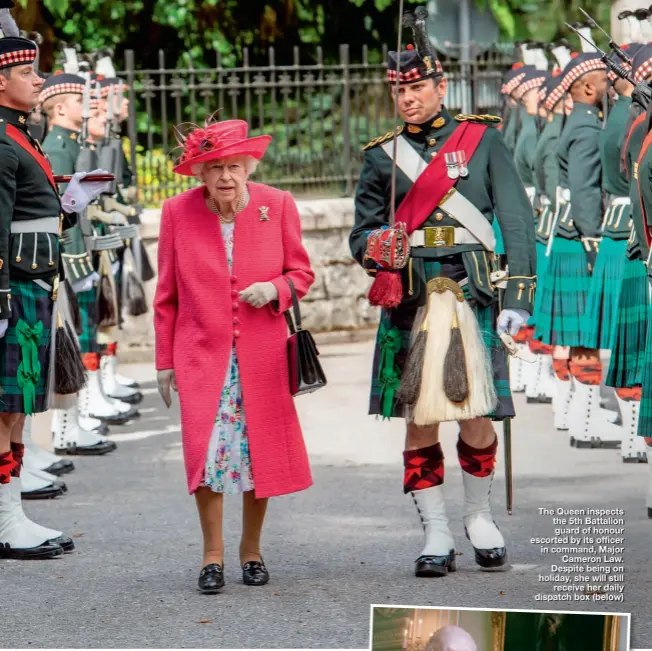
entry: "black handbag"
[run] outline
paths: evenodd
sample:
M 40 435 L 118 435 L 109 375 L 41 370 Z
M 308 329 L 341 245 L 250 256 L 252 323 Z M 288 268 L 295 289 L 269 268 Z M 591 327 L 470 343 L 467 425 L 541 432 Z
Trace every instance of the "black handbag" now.
M 300 308 L 294 285 L 291 280 L 287 279 L 291 291 L 293 317 L 289 309 L 284 313 L 290 333 L 287 343 L 288 360 L 289 364 L 290 390 L 291 394 L 295 396 L 313 392 L 327 384 L 326 378 L 318 358 L 319 352 L 310 331 L 302 329 Z

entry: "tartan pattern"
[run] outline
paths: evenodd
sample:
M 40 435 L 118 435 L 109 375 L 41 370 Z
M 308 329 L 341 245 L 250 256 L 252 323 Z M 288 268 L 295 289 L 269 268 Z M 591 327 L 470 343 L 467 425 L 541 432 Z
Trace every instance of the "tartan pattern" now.
M 459 437 L 457 445 L 458 457 L 462 470 L 467 473 L 477 477 L 489 477 L 493 472 L 495 467 L 498 442 L 497 437 L 492 444 L 486 448 L 478 449 L 471 446 Z
M 559 84 L 553 89 L 545 99 L 544 106 L 547 110 L 552 111 L 557 103 L 560 101 L 565 92 L 564 88 Z
M 548 263 L 548 259 L 546 255 L 546 244 L 538 241 L 536 243 L 536 275 L 537 279 L 543 278 Z M 541 304 L 542 291 L 536 291 L 534 298 L 533 312 L 532 316 L 528 319 L 527 324 L 532 325 L 536 324 Z M 537 339 L 537 335 L 535 330 L 534 338 Z
M 517 90 L 514 94 L 514 99 L 520 99 L 527 92 L 532 89 L 537 88 L 545 81 L 545 77 L 538 77 L 529 80 L 520 85 Z
M 403 452 L 404 464 L 404 494 L 417 490 L 422 490 L 443 484 L 444 482 L 444 457 L 440 442 L 427 447 L 414 450 L 407 450 Z
M 515 415 L 509 382 L 507 354 L 502 343 L 495 330 L 498 311 L 498 306 L 496 302 L 484 307 L 472 304 L 485 345 L 491 357 L 495 390 L 498 400 L 495 412 L 486 415 L 493 420 L 501 420 Z M 403 305 L 394 310 L 381 310 L 381 323 L 390 328 L 395 325 L 400 331 L 401 346 L 395 357 L 395 362 L 401 373 L 411 344 L 411 333 L 418 306 Z M 377 336 L 373 360 L 369 407 L 369 415 L 382 415 L 381 387 L 378 378 L 380 359 L 379 337 Z M 439 265 L 427 262 L 425 266 L 426 281 L 438 276 Z M 403 405 L 396 401 L 393 408 L 392 417 L 404 418 Z M 468 290 L 465 286 L 465 295 L 468 301 Z M 456 282 L 461 279 L 456 277 Z
M 601 241 L 595 267 L 591 276 L 586 309 L 582 323 L 582 345 L 588 348 L 599 349 L 609 349 L 617 316 L 618 302 L 625 267 L 627 240 L 614 240 L 606 236 Z
M 19 478 L 21 473 L 21 469 L 23 464 L 23 460 L 25 448 L 24 444 L 20 443 L 11 442 L 11 450 L 15 462 L 15 466 L 11 473 L 13 477 Z
M 12 279 L 10 283 L 11 295 L 11 315 L 5 336 L 0 341 L 0 413 L 24 413 L 23 389 L 18 386 L 17 375 L 22 356 L 22 352 L 17 340 L 17 323 L 22 318 L 30 327 L 40 321 L 44 324 L 38 351 L 38 357 L 41 369 L 40 377 L 36 387 L 34 413 L 47 411 L 47 381 L 50 367 L 49 356 L 50 331 L 52 324 L 53 304 L 50 293 L 30 280 Z
M 641 384 L 644 370 L 648 312 L 649 307 L 648 281 L 644 262 L 639 259 L 626 259 L 621 288 L 619 293 L 617 314 L 609 346 L 611 350 L 610 362 L 606 378 L 607 386 L 622 388 L 630 387 Z
M 37 48 L 32 49 L 24 49 L 0 54 L 0 68 L 3 67 L 21 64 L 33 63 L 35 61 L 37 53 Z
M 537 315 L 535 337 L 547 344 L 562 346 L 581 346 L 582 332 L 582 321 L 586 308 L 586 303 L 590 282 L 590 276 L 587 265 L 587 257 L 581 242 L 577 240 L 569 240 L 555 236 L 545 273 L 539 283 L 538 291 L 541 295 L 541 303 Z
M 60 94 L 84 94 L 84 85 L 72 83 L 64 83 L 50 86 L 39 94 L 39 100 L 41 103 L 54 96 Z
M 634 79 L 637 84 L 643 82 L 652 72 L 652 57 L 642 63 L 636 70 L 634 73 Z
M 502 86 L 501 93 L 506 94 L 511 94 L 518 86 L 521 82 L 523 78 L 527 73 L 523 72 Z
M 646 340 L 643 377 L 642 386 L 642 395 L 639 412 L 638 435 L 650 437 L 652 430 L 652 328 L 648 328 Z M 648 314 L 648 322 L 652 317 L 652 306 L 649 307 Z
M 598 356 L 597 357 L 585 358 L 570 359 L 569 366 L 570 375 L 576 380 L 582 384 L 594 386 L 599 386 L 601 382 L 602 372 L 602 364 Z
M 93 288 L 92 289 L 76 294 L 79 305 L 83 329 L 82 333 L 79 337 L 80 352 L 83 354 L 88 353 L 99 353 L 99 346 L 97 342 L 97 289 Z
M 597 70 L 607 70 L 606 64 L 599 58 L 584 61 L 571 68 L 562 79 L 560 86 L 563 88 L 564 92 L 568 91 L 575 81 L 585 74 Z

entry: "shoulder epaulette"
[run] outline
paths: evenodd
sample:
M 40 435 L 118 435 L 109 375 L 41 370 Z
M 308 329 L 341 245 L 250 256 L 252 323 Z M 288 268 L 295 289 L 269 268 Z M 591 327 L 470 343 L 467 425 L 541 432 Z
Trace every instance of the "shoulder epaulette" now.
M 396 128 L 395 132 L 390 131 L 383 135 L 371 141 L 363 147 L 363 151 L 365 151 L 383 143 L 394 137 L 394 134 L 399 135 L 403 132 L 404 127 L 401 125 Z
M 487 123 L 494 126 L 502 123 L 502 118 L 493 115 L 485 114 L 481 115 L 469 114 L 459 114 L 455 116 L 455 120 L 460 122 L 473 121 L 471 122 Z

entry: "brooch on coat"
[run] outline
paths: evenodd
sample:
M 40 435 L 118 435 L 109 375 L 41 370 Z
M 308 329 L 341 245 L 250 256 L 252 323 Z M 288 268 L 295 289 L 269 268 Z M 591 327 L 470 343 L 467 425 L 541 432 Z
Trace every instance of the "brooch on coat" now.
M 269 221 L 269 214 L 268 216 L 269 207 L 267 206 L 262 206 L 258 208 L 260 215 L 259 221 Z

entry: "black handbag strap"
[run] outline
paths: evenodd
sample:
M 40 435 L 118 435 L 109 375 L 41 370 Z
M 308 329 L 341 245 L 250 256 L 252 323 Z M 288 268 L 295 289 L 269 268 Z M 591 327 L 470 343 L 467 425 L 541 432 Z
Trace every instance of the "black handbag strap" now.
M 296 293 L 292 280 L 288 277 L 286 279 L 290 289 L 292 301 L 292 310 L 294 318 L 293 319 L 289 309 L 284 313 L 291 335 L 302 330 L 302 322 L 298 299 Z

